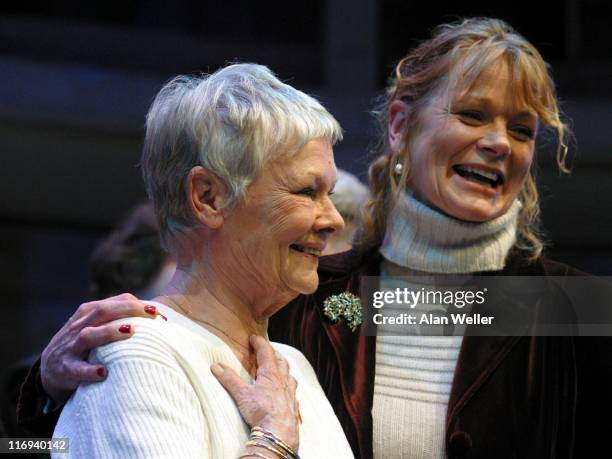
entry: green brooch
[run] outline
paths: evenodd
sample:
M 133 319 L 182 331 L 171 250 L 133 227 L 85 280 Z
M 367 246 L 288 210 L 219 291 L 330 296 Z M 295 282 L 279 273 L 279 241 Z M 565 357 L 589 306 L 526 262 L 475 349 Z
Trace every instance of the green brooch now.
M 332 295 L 325 299 L 323 306 L 323 310 L 324 314 L 333 324 L 337 323 L 342 319 L 344 319 L 348 327 L 354 332 L 363 320 L 363 309 L 361 299 L 355 295 L 349 292 L 345 292 L 338 295 Z

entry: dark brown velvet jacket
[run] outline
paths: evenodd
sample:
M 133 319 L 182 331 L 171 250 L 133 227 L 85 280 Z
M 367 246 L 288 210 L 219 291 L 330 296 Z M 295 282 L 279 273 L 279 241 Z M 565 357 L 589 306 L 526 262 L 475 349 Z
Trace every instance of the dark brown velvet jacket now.
M 490 337 L 464 336 L 451 390 L 446 423 L 446 449 L 449 458 L 562 458 L 610 455 L 608 443 L 612 388 L 608 385 L 612 380 L 612 347 L 609 338 L 541 337 Z M 346 291 L 359 294 L 361 276 L 378 276 L 381 259 L 377 251 L 362 254 L 353 251 L 322 259 L 319 270 L 320 286 L 313 295 L 300 296 L 272 318 L 269 333 L 272 340 L 287 343 L 301 350 L 313 366 L 321 384 L 337 415 L 356 456 L 360 458 L 372 458 L 372 414 L 375 367 L 376 338 L 351 331 L 343 322 L 332 326 L 323 316 L 322 303 L 328 296 Z M 506 268 L 494 275 L 528 276 L 562 276 L 583 274 L 567 266 L 544 259 L 528 265 L 521 253 L 513 253 L 509 258 Z
M 608 439 L 612 434 L 610 416 L 612 405 L 612 344 L 610 338 L 538 337 L 486 337 L 464 336 L 451 390 L 446 423 L 446 445 L 448 458 L 575 458 L 607 457 L 611 455 Z M 348 291 L 358 294 L 362 275 L 378 276 L 381 259 L 376 251 L 360 255 L 354 251 L 322 258 L 319 271 L 321 287 L 312 295 L 300 296 L 271 318 L 269 332 L 272 340 L 287 343 L 301 350 L 313 366 L 321 384 L 343 427 L 357 458 L 372 458 L 372 411 L 374 383 L 376 338 L 353 332 L 343 323 L 332 325 L 322 315 L 322 302 L 328 296 Z M 35 364 L 23 386 L 18 411 L 19 423 L 39 436 L 50 437 L 62 407 L 58 407 L 45 415 L 40 414 L 45 397 L 40 382 L 38 364 Z M 496 275 L 516 275 L 564 276 L 582 274 L 570 267 L 544 259 L 528 265 L 519 254 L 511 254 L 505 269 Z

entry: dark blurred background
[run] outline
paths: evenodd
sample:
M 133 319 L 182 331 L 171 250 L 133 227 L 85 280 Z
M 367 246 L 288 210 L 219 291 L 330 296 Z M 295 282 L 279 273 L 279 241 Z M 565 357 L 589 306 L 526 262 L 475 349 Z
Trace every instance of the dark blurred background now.
M 212 71 L 229 61 L 253 61 L 270 66 L 282 79 L 320 98 L 345 128 L 345 139 L 336 149 L 338 165 L 364 178 L 369 158 L 368 149 L 376 133 L 368 112 L 392 69 L 394 62 L 436 25 L 463 16 L 491 16 L 506 19 L 535 44 L 551 64 L 565 112 L 574 129 L 578 145 L 573 148 L 573 172 L 570 178 L 558 176 L 547 145 L 542 146 L 539 159 L 544 221 L 551 241 L 549 255 L 590 272 L 612 275 L 612 136 L 612 41 L 610 37 L 611 9 L 609 2 L 590 0 L 568 0 L 546 3 L 522 0 L 507 2 L 473 1 L 313 0 L 299 2 L 236 0 L 222 2 L 206 0 L 124 0 L 120 9 L 107 2 L 85 2 L 74 0 L 49 0 L 40 6 L 30 2 L 4 2 L 0 8 L 0 288 L 4 312 L 0 317 L 0 362 L 3 368 L 40 349 L 77 306 L 88 298 L 88 258 L 94 246 L 109 229 L 144 197 L 138 166 L 145 112 L 162 83 L 177 73 Z

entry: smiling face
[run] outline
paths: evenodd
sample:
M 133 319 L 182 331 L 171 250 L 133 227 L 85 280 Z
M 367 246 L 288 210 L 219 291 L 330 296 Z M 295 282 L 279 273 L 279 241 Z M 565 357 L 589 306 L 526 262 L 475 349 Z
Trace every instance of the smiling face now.
M 417 115 L 416 135 L 409 140 L 410 162 L 410 173 L 407 184 L 418 199 L 457 219 L 478 222 L 491 220 L 505 213 L 510 207 L 521 191 L 528 175 L 533 158 L 538 119 L 534 111 L 518 102 L 516 98 L 516 88 L 512 86 L 509 66 L 503 58 L 496 65 L 483 72 L 469 90 L 457 93 L 440 91 L 432 96 L 426 106 Z M 401 129 L 403 125 L 392 113 L 390 131 Z
M 240 286 L 249 291 L 272 296 L 278 292 L 311 293 L 318 287 L 318 258 L 325 247 L 328 235 L 343 228 L 343 221 L 330 199 L 329 195 L 336 181 L 336 169 L 331 145 L 326 140 L 316 139 L 310 141 L 295 155 L 270 161 L 256 180 L 248 187 L 245 199 L 230 212 L 223 227 L 227 228 L 228 255 L 234 260 L 235 276 L 239 276 L 241 280 Z

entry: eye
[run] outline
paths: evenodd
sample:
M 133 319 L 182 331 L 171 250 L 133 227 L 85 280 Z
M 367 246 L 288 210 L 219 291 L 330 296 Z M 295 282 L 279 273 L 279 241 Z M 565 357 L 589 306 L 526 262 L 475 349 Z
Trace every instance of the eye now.
M 332 196 L 336 193 L 334 190 L 331 190 L 326 194 L 331 197 Z
M 534 131 L 531 127 L 523 125 L 516 125 L 511 127 L 512 131 L 515 132 L 516 136 L 519 140 L 525 140 L 525 141 L 534 139 L 535 135 Z
M 314 197 L 316 195 L 316 191 L 312 188 L 311 187 L 307 187 L 298 191 L 296 194 L 311 197 L 311 198 Z
M 475 110 L 462 110 L 456 113 L 461 120 L 469 124 L 477 124 L 482 123 L 485 119 L 485 115 L 483 112 Z

